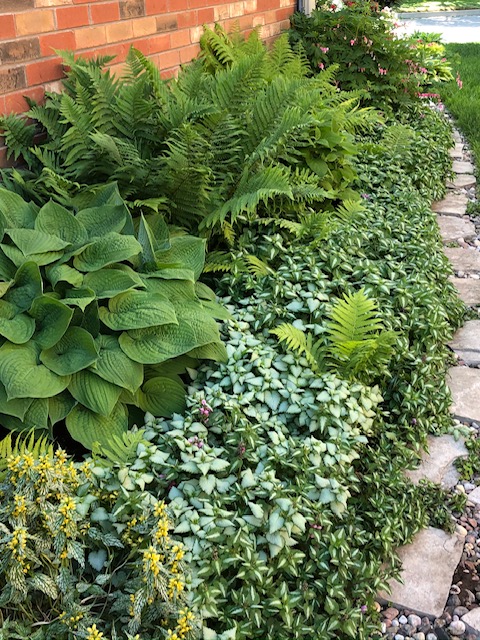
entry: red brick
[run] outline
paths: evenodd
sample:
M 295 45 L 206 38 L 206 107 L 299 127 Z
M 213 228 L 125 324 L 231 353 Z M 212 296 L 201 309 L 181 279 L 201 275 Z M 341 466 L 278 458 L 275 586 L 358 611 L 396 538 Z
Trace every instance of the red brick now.
M 159 54 L 157 58 L 158 60 L 158 65 L 161 70 L 165 70 L 174 67 L 178 66 L 180 63 L 180 57 L 178 49 L 173 51 L 168 51 Z
M 54 20 L 54 11 L 50 9 L 39 9 L 37 10 L 16 14 L 15 19 L 17 35 L 24 35 L 37 34 L 52 31 L 55 29 Z
M 109 2 L 103 4 L 93 5 L 90 10 L 92 23 L 96 24 L 115 21 L 120 19 L 120 12 L 118 2 Z
M 8 94 L 5 97 L 5 113 L 21 113 L 25 111 L 29 108 L 24 96 L 26 96 L 38 102 L 42 100 L 44 93 L 43 87 L 35 87 L 29 89 Z
M 16 34 L 15 28 L 15 24 L 13 15 L 6 15 L 4 16 L 0 15 L 0 40 L 14 38 Z
M 162 14 L 168 12 L 168 0 L 145 0 L 145 9 L 146 15 Z
M 68 29 L 68 28 L 85 26 L 89 24 L 88 8 L 82 6 L 80 7 L 75 7 L 59 8 L 56 10 L 57 24 L 58 29 Z
M 160 16 L 156 18 L 157 32 L 172 31 L 178 28 L 177 18 L 173 15 L 169 16 Z
M 198 20 L 197 24 L 201 25 L 215 21 L 214 20 L 214 9 L 212 8 L 207 8 L 203 9 L 199 9 L 198 12 Z
M 189 7 L 189 1 L 187 0 L 168 0 L 168 11 L 171 12 L 177 12 L 187 10 Z
M 134 47 L 143 53 L 144 55 L 148 56 L 150 52 L 150 39 L 148 38 L 142 38 L 144 39 L 139 39 L 135 40 L 131 43 Z
M 119 41 L 131 39 L 133 38 L 133 29 L 131 20 L 118 22 L 117 23 L 109 24 L 106 27 L 107 43 L 117 42 Z
M 157 31 L 156 17 L 152 16 L 148 16 L 136 20 L 132 20 L 133 33 L 134 37 L 140 37 L 150 35 L 156 33 Z
M 187 30 L 175 31 L 170 34 L 171 47 L 172 49 L 176 48 L 183 47 L 190 45 L 190 33 L 189 29 L 185 29 Z
M 3 94 L 27 87 L 25 71 L 24 67 L 17 67 L 15 68 L 0 69 L 0 93 Z
M 293 12 L 292 8 L 288 7 L 284 8 L 283 8 L 276 11 L 276 21 L 280 22 L 287 19 L 291 16 Z
M 71 50 L 75 49 L 76 42 L 74 32 L 72 31 L 64 31 L 46 35 L 40 37 L 40 45 L 42 56 L 48 57 L 49 56 L 56 55 L 54 50 Z
M 14 64 L 23 61 L 35 59 L 39 59 L 40 53 L 39 39 L 36 36 L 35 38 L 17 39 L 7 42 L 0 43 L 0 63 L 4 65 L 7 64 Z
M 0 96 L 0 114 L 4 114 L 5 112 L 5 100 L 4 96 Z M 2 138 L 0 136 L 0 147 L 3 142 Z
M 74 5 L 79 4 L 84 4 L 89 3 L 87 4 L 92 4 L 95 2 L 99 2 L 103 0 L 73 0 L 73 3 Z
M 115 60 L 111 62 L 114 64 L 120 63 L 124 61 L 129 51 L 130 45 L 126 43 L 119 43 L 101 47 L 96 48 L 83 53 L 82 52 L 82 57 L 94 58 L 100 56 L 115 56 Z
M 198 44 L 194 44 L 187 47 L 182 47 L 180 50 L 180 60 L 181 64 L 187 63 L 196 58 L 200 51 L 200 47 Z
M 257 10 L 258 12 L 271 10 L 278 9 L 279 7 L 279 0 L 257 0 Z
M 197 11 L 190 11 L 181 13 L 177 16 L 178 28 L 191 27 L 197 25 L 198 18 Z M 213 9 L 211 9 L 212 18 L 213 20 Z
M 86 49 L 107 44 L 105 26 L 96 26 L 94 27 L 89 27 L 75 31 L 76 49 Z
M 174 68 L 163 71 L 160 72 L 161 77 L 163 80 L 167 80 L 174 77 L 177 77 L 179 69 L 177 68 Z
M 170 47 L 170 34 L 162 34 L 157 36 L 150 38 L 150 54 L 154 54 L 160 52 L 168 51 Z
M 27 64 L 26 69 L 27 81 L 29 86 L 39 85 L 40 84 L 61 78 L 63 75 L 62 59 L 58 57 L 57 58 L 45 60 L 38 62 Z

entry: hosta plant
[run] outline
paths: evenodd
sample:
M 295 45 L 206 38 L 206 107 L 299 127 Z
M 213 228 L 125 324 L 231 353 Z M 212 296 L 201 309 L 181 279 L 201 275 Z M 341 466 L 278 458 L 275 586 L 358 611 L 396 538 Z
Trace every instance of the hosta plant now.
M 24 446 L 0 446 L 11 450 L 0 476 L 2 507 L 0 517 L 0 639 L 7 640 L 30 637 L 34 640 L 71 640 L 76 637 L 85 640 L 153 640 L 168 639 L 187 640 L 195 638 L 198 622 L 186 603 L 188 581 L 183 560 L 184 550 L 180 542 L 171 536 L 171 522 L 164 503 L 136 487 L 129 492 L 122 491 L 115 473 L 95 466 L 93 462 L 74 464 L 62 450 L 54 451 L 43 441 L 33 446 L 30 438 Z M 129 444 L 142 441 L 142 432 L 131 434 Z
M 76 212 L 51 201 L 41 208 L 4 189 L 0 189 L 0 292 L 0 413 L 2 426 L 16 430 L 32 427 L 52 431 L 55 426 L 65 424 L 72 437 L 89 449 L 94 441 L 105 442 L 126 430 L 136 408 L 158 415 L 168 415 L 184 407 L 183 383 L 179 375 L 202 358 L 222 359 L 224 353 L 214 316 L 225 316 L 225 311 L 215 303 L 213 293 L 197 281 L 204 263 L 205 245 L 204 240 L 184 235 L 171 237 L 160 216 L 141 217 L 135 230 L 127 208 L 113 183 L 78 201 Z

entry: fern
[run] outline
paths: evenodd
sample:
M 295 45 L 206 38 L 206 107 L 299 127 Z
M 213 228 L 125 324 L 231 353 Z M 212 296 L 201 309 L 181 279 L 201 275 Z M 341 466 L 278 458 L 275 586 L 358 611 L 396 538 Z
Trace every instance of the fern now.
M 54 452 L 53 446 L 46 435 L 38 437 L 34 430 L 30 430 L 27 434 L 17 434 L 9 433 L 4 439 L 0 441 L 0 472 L 6 468 L 9 458 L 13 456 L 23 455 L 29 452 L 35 460 L 44 455 L 53 456 Z
M 305 357 L 313 371 L 321 373 L 324 369 L 324 351 L 322 348 L 320 339 L 314 342 L 312 335 L 301 330 L 291 324 L 285 323 L 270 331 L 279 338 L 280 342 L 285 342 L 287 347 L 291 350 L 297 353 L 297 355 Z
M 123 467 L 134 462 L 137 457 L 138 445 L 146 443 L 144 436 L 145 432 L 144 428 L 139 430 L 130 430 L 122 434 L 122 436 L 112 436 L 107 446 L 100 447 L 96 442 L 92 450 L 94 457 L 102 457 L 106 458 L 111 462 L 118 466 Z

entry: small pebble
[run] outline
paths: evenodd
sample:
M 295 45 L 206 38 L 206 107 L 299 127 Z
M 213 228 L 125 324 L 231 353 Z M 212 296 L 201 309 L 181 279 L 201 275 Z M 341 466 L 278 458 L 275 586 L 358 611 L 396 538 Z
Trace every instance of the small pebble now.
M 464 622 L 460 620 L 455 620 L 457 621 L 452 621 L 448 628 L 449 633 L 455 636 L 459 636 L 465 633 L 466 627 Z
M 408 616 L 408 623 L 413 626 L 417 628 L 421 626 L 422 622 L 421 618 L 418 615 L 412 614 Z
M 398 618 L 399 623 L 402 625 L 403 625 L 409 622 L 406 616 L 402 615 Z

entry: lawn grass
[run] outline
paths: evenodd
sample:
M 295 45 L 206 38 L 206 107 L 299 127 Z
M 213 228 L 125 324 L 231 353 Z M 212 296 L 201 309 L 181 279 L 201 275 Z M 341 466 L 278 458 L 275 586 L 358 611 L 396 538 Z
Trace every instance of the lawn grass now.
M 441 92 L 442 98 L 446 106 L 455 119 L 457 125 L 467 138 L 478 165 L 480 161 L 480 43 L 469 43 L 465 44 L 446 44 L 447 57 L 451 60 L 455 75 L 459 74 L 463 85 L 461 89 L 457 86 L 457 82 L 453 81 L 444 85 Z
M 480 10 L 480 0 L 404 0 L 395 10 L 399 12 L 416 12 L 460 10 L 475 9 Z

